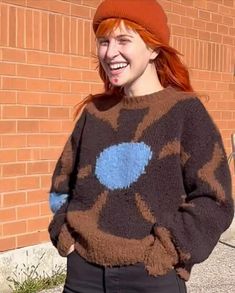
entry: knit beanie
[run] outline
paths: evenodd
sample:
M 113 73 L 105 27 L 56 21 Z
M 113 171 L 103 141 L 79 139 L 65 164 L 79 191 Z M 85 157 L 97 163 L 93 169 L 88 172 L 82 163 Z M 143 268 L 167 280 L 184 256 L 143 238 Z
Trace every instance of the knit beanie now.
M 159 3 L 155 0 L 104 0 L 98 7 L 94 16 L 93 23 L 93 29 L 96 34 L 96 32 L 100 23 L 104 20 L 110 18 L 120 18 L 132 21 L 140 25 L 146 29 L 154 35 L 158 39 L 165 44 L 169 44 L 170 33 L 169 28 L 167 24 L 167 17 L 165 13 Z

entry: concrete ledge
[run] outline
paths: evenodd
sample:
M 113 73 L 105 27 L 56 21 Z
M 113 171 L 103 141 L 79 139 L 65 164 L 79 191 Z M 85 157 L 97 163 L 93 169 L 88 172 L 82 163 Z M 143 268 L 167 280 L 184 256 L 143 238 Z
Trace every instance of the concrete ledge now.
M 235 214 L 232 222 L 229 228 L 222 234 L 220 239 L 223 241 L 230 241 L 235 240 Z
M 51 243 L 44 243 L 46 244 L 41 244 L 18 249 L 5 252 L 0 254 L 0 283 L 1 293 L 8 293 L 12 292 L 8 285 L 7 278 L 8 276 L 12 276 L 15 271 L 16 266 L 18 266 L 17 271 L 19 274 L 19 280 L 23 280 L 25 277 L 21 270 L 21 269 L 25 272 L 26 270 L 24 266 L 28 267 L 35 266 L 40 263 L 39 268 L 38 266 L 37 272 L 40 276 L 45 274 L 51 275 L 52 271 L 58 266 L 62 266 L 65 267 L 66 263 L 66 258 L 60 257 L 56 249 L 52 245 Z

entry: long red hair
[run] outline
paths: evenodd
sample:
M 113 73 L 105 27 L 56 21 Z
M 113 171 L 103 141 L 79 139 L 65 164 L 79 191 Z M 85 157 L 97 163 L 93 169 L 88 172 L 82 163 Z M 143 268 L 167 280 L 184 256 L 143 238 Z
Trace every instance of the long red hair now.
M 190 82 L 189 73 L 187 67 L 183 64 L 178 55 L 183 55 L 175 49 L 168 45 L 162 43 L 151 33 L 141 26 L 131 21 L 123 19 L 114 18 L 110 18 L 101 22 L 96 32 L 96 38 L 107 36 L 120 25 L 121 21 L 123 21 L 126 28 L 137 32 L 146 44 L 149 47 L 154 50 L 158 50 L 159 53 L 157 57 L 154 61 L 159 80 L 161 84 L 164 88 L 170 85 L 175 88 L 186 92 L 190 92 L 195 93 L 192 87 Z M 95 98 L 102 96 L 103 94 L 110 95 L 123 95 L 123 87 L 115 87 L 110 83 L 108 78 L 97 56 L 95 56 L 98 62 L 97 68 L 100 76 L 104 84 L 104 92 L 96 95 L 90 95 L 83 100 L 77 104 L 77 108 L 75 111 L 75 117 L 79 116 L 82 111 L 88 102 Z

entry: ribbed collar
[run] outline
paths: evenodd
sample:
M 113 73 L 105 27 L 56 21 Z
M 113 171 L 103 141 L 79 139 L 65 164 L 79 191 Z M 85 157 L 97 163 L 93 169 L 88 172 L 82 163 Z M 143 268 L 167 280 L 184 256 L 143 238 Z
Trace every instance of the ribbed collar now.
M 144 95 L 138 96 L 129 96 L 125 95 L 122 97 L 121 104 L 125 107 L 129 107 L 127 108 L 134 106 L 134 108 L 137 103 L 139 107 L 140 105 L 138 104 L 143 104 L 143 106 L 147 104 L 152 102 L 157 99 L 158 100 L 164 98 L 169 97 L 169 95 L 175 94 L 176 90 L 171 86 L 167 86 L 167 87 L 159 91 Z

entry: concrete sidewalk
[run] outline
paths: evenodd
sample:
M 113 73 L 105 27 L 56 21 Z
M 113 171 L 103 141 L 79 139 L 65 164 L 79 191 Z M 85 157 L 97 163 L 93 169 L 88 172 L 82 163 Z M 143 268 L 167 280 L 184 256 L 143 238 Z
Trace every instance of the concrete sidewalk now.
M 190 281 L 187 282 L 188 293 L 235 293 L 235 238 L 228 240 L 220 240 L 224 243 L 219 242 L 208 259 L 199 265 L 195 265 L 192 271 Z M 56 288 L 42 291 L 41 293 L 61 293 L 63 288 L 62 286 Z M 127 292 L 121 292 L 124 293 L 129 293 Z

